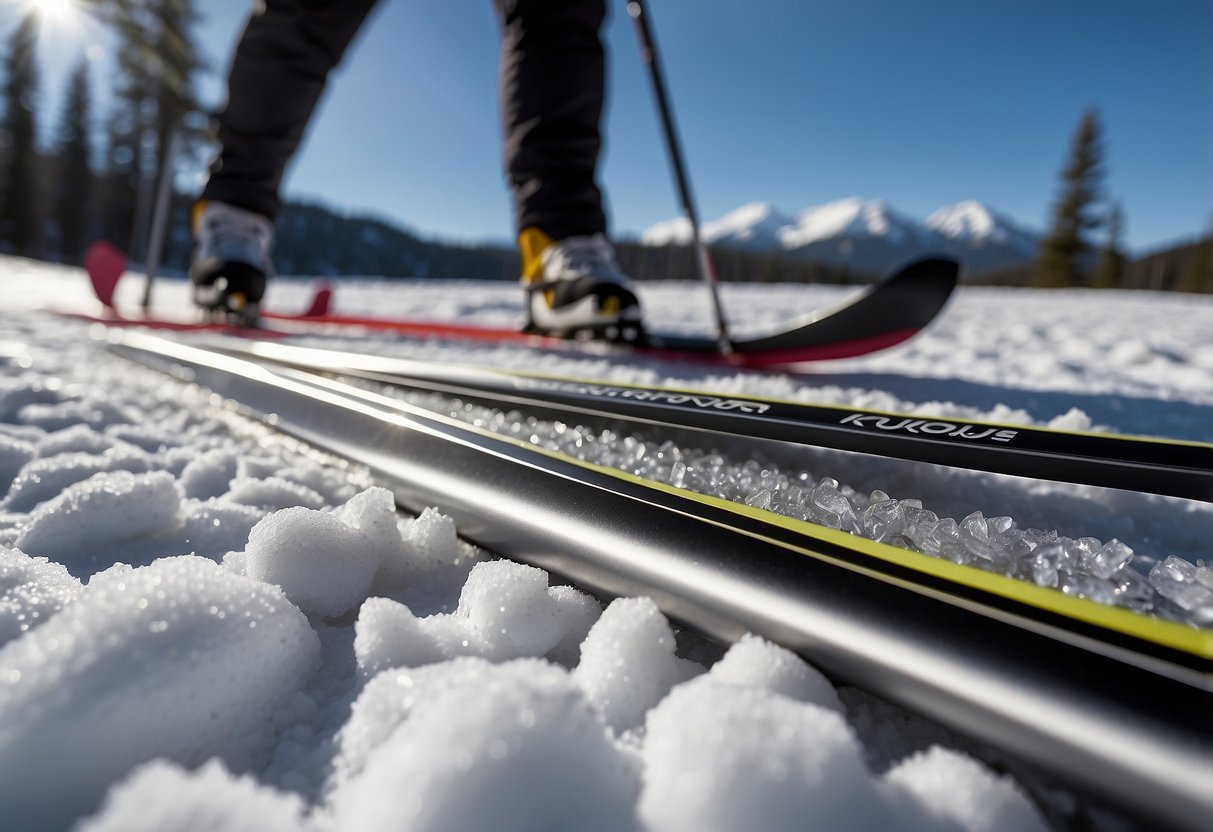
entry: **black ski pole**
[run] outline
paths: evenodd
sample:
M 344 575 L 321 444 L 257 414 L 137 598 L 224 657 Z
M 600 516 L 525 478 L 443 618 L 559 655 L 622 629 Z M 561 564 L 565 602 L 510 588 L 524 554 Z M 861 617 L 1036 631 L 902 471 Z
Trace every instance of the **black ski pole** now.
M 710 289 L 721 353 L 728 354 L 733 352 L 719 294 L 717 273 L 709 251 L 701 236 L 698 215 L 686 170 L 673 116 L 666 91 L 664 79 L 645 3 L 641 0 L 628 0 L 627 9 L 634 22 L 642 59 L 649 71 L 670 160 L 683 209 L 690 223 L 693 246 L 695 250 L 700 275 Z

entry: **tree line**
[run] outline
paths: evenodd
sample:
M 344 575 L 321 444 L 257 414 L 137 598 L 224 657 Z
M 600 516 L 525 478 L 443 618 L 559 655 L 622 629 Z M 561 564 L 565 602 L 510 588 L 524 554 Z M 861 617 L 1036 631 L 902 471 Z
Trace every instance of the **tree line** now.
M 48 150 L 40 150 L 36 141 L 36 123 L 42 91 L 36 57 L 39 27 L 37 6 L 22 18 L 8 40 L 3 57 L 4 80 L 0 132 L 0 251 L 77 264 L 88 243 L 107 238 L 140 257 L 147 237 L 152 191 L 162 154 L 177 130 L 188 152 L 198 153 L 206 124 L 195 91 L 196 74 L 203 66 L 191 34 L 198 20 L 193 0 L 81 0 L 81 9 L 110 31 L 117 63 L 111 94 L 113 103 L 108 113 L 95 112 L 97 83 L 89 61 L 82 55 L 70 76 Z M 96 143 L 95 130 L 104 136 Z

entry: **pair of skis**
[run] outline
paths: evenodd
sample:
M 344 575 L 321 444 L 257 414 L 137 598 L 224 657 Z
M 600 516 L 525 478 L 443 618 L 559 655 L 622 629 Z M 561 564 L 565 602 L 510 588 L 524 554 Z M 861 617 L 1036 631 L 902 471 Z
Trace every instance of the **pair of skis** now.
M 681 359 L 704 363 L 759 368 L 864 355 L 899 344 L 919 333 L 941 313 L 957 284 L 958 267 L 954 260 L 930 258 L 916 261 L 840 305 L 796 319 L 782 329 L 759 337 L 730 341 L 729 350 L 723 351 L 717 337 L 651 333 L 642 346 L 610 345 L 608 349 L 660 358 Z M 131 326 L 178 331 L 223 331 L 270 337 L 298 334 L 314 334 L 338 328 L 422 338 L 434 338 L 535 346 L 551 349 L 578 349 L 576 343 L 505 328 L 493 328 L 457 323 L 336 314 L 331 309 L 331 290 L 326 286 L 317 291 L 307 309 L 299 313 L 266 312 L 259 328 L 237 328 L 220 321 L 204 321 L 121 313 L 115 305 L 115 290 L 126 268 L 126 256 L 108 243 L 97 243 L 86 254 L 86 267 L 95 295 L 105 309 L 101 315 L 74 313 L 76 317 L 117 326 Z
M 415 407 L 363 382 L 431 390 L 538 413 L 599 414 L 640 427 L 696 424 L 696 430 L 763 435 L 764 418 L 776 422 L 787 440 L 797 436 L 795 405 L 754 399 L 489 372 L 474 368 L 392 361 L 234 338 L 187 343 L 134 332 L 121 332 L 110 349 L 126 357 L 208 387 L 250 416 L 271 419 L 275 429 L 367 468 L 411 512 L 438 504 L 469 540 L 503 556 L 544 568 L 602 596 L 649 594 L 669 616 L 724 641 L 752 631 L 799 651 L 839 680 L 856 684 L 1052 771 L 1073 785 L 1098 792 L 1163 828 L 1201 828 L 1213 807 L 1207 785 L 1213 775 L 1213 634 L 739 504 L 644 479 Z M 882 438 L 890 455 L 924 437 L 961 447 L 1013 448 L 1029 429 L 911 420 L 897 430 L 882 430 L 838 410 L 816 442 Z M 1195 470 L 1213 448 L 1184 442 L 1194 473 L 1207 488 L 1210 472 Z M 1039 451 L 1023 451 L 1023 459 L 1049 460 Z

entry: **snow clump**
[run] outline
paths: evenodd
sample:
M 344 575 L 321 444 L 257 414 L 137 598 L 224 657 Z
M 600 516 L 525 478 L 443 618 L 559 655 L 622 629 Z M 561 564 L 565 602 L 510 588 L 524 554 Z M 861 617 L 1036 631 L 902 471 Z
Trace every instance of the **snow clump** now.
M 620 598 L 612 602 L 590 630 L 581 647 L 581 660 L 572 675 L 613 730 L 622 733 L 642 725 L 647 712 L 663 699 L 673 686 L 703 671 L 702 665 L 677 657 L 675 638 L 668 622 L 650 598 Z
M 984 766 L 965 755 L 933 745 L 929 750 L 907 758 L 884 775 L 884 782 L 893 789 L 892 799 L 896 801 L 899 795 L 911 799 L 923 814 L 944 824 L 952 823 L 968 832 L 1046 832 L 1047 827 L 1039 813 L 1011 778 L 997 776 Z
M 758 817 L 764 830 L 844 829 L 877 831 L 901 828 L 885 806 L 863 761 L 860 744 L 842 716 L 831 710 L 765 691 L 701 679 L 678 687 L 646 716 L 643 752 L 645 779 L 639 806 L 640 816 L 653 832 L 688 830 L 752 830 Z
M 217 760 L 210 761 L 194 772 L 189 772 L 170 762 L 158 760 L 142 766 L 110 790 L 102 810 L 76 826 L 75 832 L 214 832 L 321 832 L 325 827 L 306 818 L 306 804 L 298 796 L 261 786 L 250 776 L 235 777 Z
M 33 511 L 13 544 L 27 554 L 45 556 L 68 565 L 87 558 L 90 548 L 128 541 L 170 530 L 175 526 L 181 498 L 172 475 L 164 471 L 141 474 L 117 471 L 96 474 L 71 486 Z
M 566 671 L 549 663 L 528 659 L 493 665 L 481 659 L 464 659 L 413 670 L 391 671 L 377 677 L 358 699 L 344 735 L 331 804 L 338 829 L 449 832 L 490 827 L 497 832 L 530 832 L 537 829 L 622 830 L 635 828 L 634 813 L 638 783 L 632 763 L 611 741 L 605 726 Z
M 316 668 L 320 646 L 306 619 L 273 587 L 235 576 L 208 559 L 188 557 L 166 558 L 141 569 L 116 568 L 95 576 L 83 594 L 43 625 L 0 648 L 0 804 L 13 828 L 59 828 L 97 805 L 108 786 L 138 764 L 162 757 L 195 766 L 218 754 L 238 769 L 250 766 L 267 751 L 267 728 L 277 707 L 301 690 Z
M 0 546 L 0 646 L 45 622 L 80 595 L 83 589 L 79 580 L 69 574 L 65 567 L 44 558 L 34 558 L 16 550 Z
M 355 627 L 354 649 L 360 673 L 365 679 L 392 667 L 411 667 L 462 656 L 479 656 L 495 662 L 557 654 L 566 661 L 572 649 L 584 639 L 599 611 L 595 600 L 570 587 L 549 587 L 547 572 L 528 566 L 507 561 L 476 563 L 467 578 L 455 612 L 419 618 L 406 605 L 384 598 L 370 598 L 361 608 Z
M 295 506 L 269 514 L 252 529 L 245 552 L 245 573 L 250 578 L 281 587 L 291 601 L 306 613 L 324 616 L 338 616 L 358 606 L 367 596 L 379 564 L 374 542 L 364 533 L 351 527 L 332 514 Z

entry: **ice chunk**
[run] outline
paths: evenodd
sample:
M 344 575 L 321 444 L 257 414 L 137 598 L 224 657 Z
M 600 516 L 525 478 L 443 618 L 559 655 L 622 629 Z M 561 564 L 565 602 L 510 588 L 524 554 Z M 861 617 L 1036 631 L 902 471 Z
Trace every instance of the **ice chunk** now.
M 822 674 L 794 653 L 752 634 L 747 634 L 734 644 L 720 660 L 710 667 L 704 678 L 717 682 L 752 687 L 789 697 L 799 701 L 812 703 L 842 713 L 842 705 L 833 686 Z
M 936 746 L 905 760 L 885 774 L 884 780 L 894 791 L 914 801 L 925 814 L 942 823 L 954 824 L 967 832 L 1046 832 L 1048 827 L 1037 810 L 1011 778 L 997 776 L 988 769 L 965 755 Z
M 702 666 L 675 656 L 675 639 L 668 623 L 651 599 L 641 597 L 617 599 L 611 603 L 591 629 L 581 648 L 581 660 L 573 676 L 611 728 L 618 733 L 640 726 L 647 711 L 663 698 L 673 686 L 702 671 Z
M 831 528 L 851 531 L 859 529 L 852 504 L 838 489 L 837 481 L 824 477 L 813 489 L 811 499 L 813 505 L 816 509 L 812 516 L 813 521 Z
M 1009 553 L 990 538 L 991 530 L 986 519 L 979 510 L 967 516 L 959 525 L 959 539 L 966 552 L 982 564 L 994 566 L 999 565 L 1005 560 Z
M 746 498 L 745 503 L 750 506 L 761 509 L 769 509 L 772 501 L 772 494 L 768 489 L 764 488 L 751 494 Z
M 1213 589 L 1203 582 L 1197 580 L 1198 570 L 1194 564 L 1175 556 L 1171 556 L 1152 567 L 1149 577 L 1150 582 L 1159 593 L 1186 611 L 1193 612 L 1204 610 L 1213 618 Z M 1200 620 L 1204 622 L 1203 612 Z
M 904 533 L 906 521 L 905 511 L 900 502 L 890 499 L 885 499 L 871 503 L 863 512 L 861 522 L 864 535 L 875 541 L 882 542 L 898 537 Z
M 318 642 L 304 617 L 274 588 L 241 578 L 200 557 L 166 558 L 142 569 L 115 569 L 94 577 L 83 594 L 45 624 L 0 649 L 0 771 L 0 802 L 13 829 L 64 828 L 70 820 L 95 808 L 108 786 L 136 765 L 162 756 L 192 767 L 218 755 L 238 769 L 250 765 L 265 752 L 275 710 L 302 688 L 318 663 Z
M 65 567 L 42 558 L 34 558 L 16 550 L 0 546 L 0 646 L 44 623 L 81 594 L 83 588 L 79 580 L 69 574 Z
M 306 805 L 298 796 L 262 786 L 249 776 L 235 777 L 217 760 L 210 761 L 194 772 L 189 772 L 170 762 L 158 760 L 137 768 L 131 775 L 110 790 L 101 811 L 73 827 L 76 832 L 217 832 L 324 832 L 324 825 L 306 818 Z
M 336 617 L 358 606 L 366 599 L 379 564 L 375 543 L 364 533 L 352 528 L 332 514 L 304 508 L 288 508 L 270 514 L 252 528 L 246 549 L 245 570 L 249 577 L 282 587 L 290 601 L 307 613 Z
M 1058 584 L 1058 588 L 1067 595 L 1077 596 L 1109 605 L 1115 604 L 1117 596 L 1116 588 L 1110 583 L 1094 576 L 1081 573 L 1072 574 L 1063 572 Z
M 30 516 L 28 524 L 15 541 L 15 546 L 30 555 L 43 555 L 72 567 L 74 561 L 82 561 L 97 547 L 161 533 L 175 527 L 181 499 L 173 477 L 165 472 L 140 474 L 118 471 L 97 474 L 86 480 L 70 486 L 55 498 L 39 506 Z
M 861 757 L 860 745 L 839 713 L 760 690 L 699 680 L 677 687 L 647 716 L 643 753 L 645 776 L 639 807 L 642 821 L 654 832 L 706 829 L 725 831 L 832 829 L 878 830 L 899 828 L 894 817 L 888 815 Z
M 392 671 L 380 675 L 363 691 L 339 740 L 340 752 L 332 803 L 337 824 L 342 829 L 459 831 L 477 829 L 511 832 L 560 829 L 619 830 L 635 829 L 636 778 L 623 755 L 611 743 L 601 722 L 563 669 L 538 660 L 522 660 L 495 666 L 481 660 L 465 660 L 408 671 Z M 373 741 L 353 750 L 354 736 Z
M 1047 587 L 1056 587 L 1059 579 L 1059 571 L 1064 553 L 1062 546 L 1058 543 L 1050 543 L 1039 547 L 1034 552 L 1032 558 L 1032 568 L 1033 580 L 1037 585 Z

